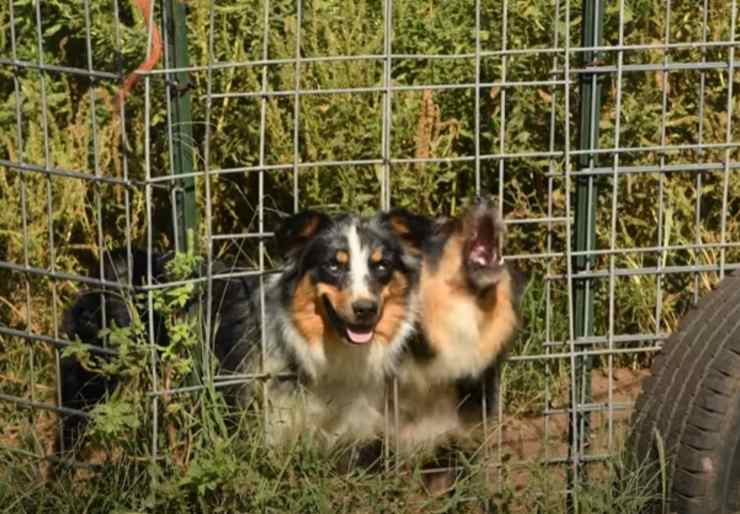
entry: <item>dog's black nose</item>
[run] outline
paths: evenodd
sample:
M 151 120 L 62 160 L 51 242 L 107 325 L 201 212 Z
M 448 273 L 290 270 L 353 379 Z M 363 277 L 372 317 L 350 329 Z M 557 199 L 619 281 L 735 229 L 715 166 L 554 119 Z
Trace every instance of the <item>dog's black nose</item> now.
M 356 317 L 361 320 L 369 320 L 377 314 L 378 310 L 378 305 L 375 301 L 368 299 L 362 299 L 356 301 L 352 303 L 352 308 Z

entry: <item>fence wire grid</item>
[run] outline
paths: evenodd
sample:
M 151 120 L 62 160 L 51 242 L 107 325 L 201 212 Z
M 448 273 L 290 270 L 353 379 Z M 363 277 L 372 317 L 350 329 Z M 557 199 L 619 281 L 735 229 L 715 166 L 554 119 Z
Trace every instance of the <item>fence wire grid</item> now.
M 737 1 L 633 0 L 579 2 L 567 0 L 414 0 L 250 0 L 147 3 L 145 14 L 128 2 L 8 1 L 0 10 L 5 33 L 1 42 L 0 181 L 4 207 L 0 217 L 0 335 L 2 339 L 0 413 L 9 421 L 0 433 L 1 449 L 35 459 L 50 458 L 49 435 L 62 408 L 58 389 L 60 353 L 71 344 L 60 332 L 63 310 L 81 289 L 127 287 L 104 280 L 102 264 L 89 274 L 105 248 L 183 249 L 188 238 L 195 241 L 206 263 L 203 276 L 162 284 L 148 274 L 148 285 L 140 288 L 152 308 L 156 291 L 220 277 L 263 275 L 280 267 L 271 240 L 280 214 L 312 208 L 368 213 L 399 206 L 432 215 L 456 214 L 466 197 L 494 194 L 510 232 L 504 257 L 528 275 L 522 328 L 504 367 L 497 420 L 486 428 L 493 468 L 538 461 L 567 466 L 572 488 L 587 465 L 617 454 L 634 398 L 627 390 L 645 374 L 654 354 L 688 308 L 740 263 L 739 101 L 735 64 Z M 179 393 L 198 394 L 205 385 L 170 387 L 151 353 L 149 411 L 155 423 L 149 444 L 152 460 L 165 451 L 157 434 L 164 399 Z M 215 274 L 212 264 L 218 259 L 240 264 L 228 273 Z M 222 387 L 236 378 L 205 373 L 204 380 Z M 121 96 L 124 81 L 133 75 L 139 79 Z M 113 355 L 108 347 L 91 351 Z

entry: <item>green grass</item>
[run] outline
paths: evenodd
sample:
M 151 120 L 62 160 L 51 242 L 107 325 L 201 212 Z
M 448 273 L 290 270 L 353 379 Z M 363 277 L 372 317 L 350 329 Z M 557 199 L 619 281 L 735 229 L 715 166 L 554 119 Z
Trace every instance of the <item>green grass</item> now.
M 162 448 L 156 464 L 146 457 L 146 450 L 109 437 L 107 461 L 99 453 L 94 459 L 99 468 L 94 472 L 87 470 L 64 470 L 53 480 L 47 478 L 47 464 L 10 452 L 2 452 L 3 464 L 0 468 L 0 498 L 3 512 L 24 513 L 51 512 L 67 513 L 138 512 L 298 512 L 313 513 L 458 512 L 483 513 L 486 505 L 498 513 L 565 513 L 564 469 L 536 462 L 525 465 L 513 465 L 505 459 L 501 468 L 485 469 L 483 460 L 457 459 L 462 469 L 453 491 L 441 496 L 432 496 L 424 489 L 420 459 L 400 463 L 400 468 L 387 471 L 347 466 L 346 448 L 328 456 L 309 440 L 298 441 L 290 448 L 275 449 L 265 446 L 253 419 L 238 432 L 226 437 L 210 423 L 222 413 L 219 405 L 212 404 L 201 410 L 200 429 L 192 432 L 188 447 Z M 576 490 L 577 513 L 613 513 L 634 514 L 644 507 L 660 502 L 659 476 L 646 476 L 645 471 L 652 468 L 626 468 L 622 459 L 615 458 L 590 468 L 590 479 Z M 159 442 L 165 444 L 166 436 L 162 432 Z M 209 404 L 202 396 L 196 403 Z
M 136 512 L 302 512 L 311 513 L 460 512 L 483 513 L 486 504 L 498 513 L 566 513 L 562 470 L 537 462 L 519 468 L 504 464 L 500 475 L 494 468 L 488 481 L 482 464 L 467 464 L 452 493 L 432 497 L 424 488 L 418 463 L 405 464 L 397 471 L 367 471 L 360 468 L 340 471 L 334 466 L 341 458 L 325 456 L 308 442 L 278 452 L 259 443 L 259 437 L 248 437 L 241 433 L 230 439 L 212 438 L 207 445 L 193 451 L 191 461 L 184 466 L 169 461 L 169 452 L 165 450 L 161 461 L 157 465 L 120 454 L 110 462 L 103 463 L 94 475 L 87 471 L 62 474 L 55 480 L 44 480 L 43 465 L 29 465 L 29 459 L 3 453 L 4 463 L 0 471 L 0 497 L 5 512 L 22 513 L 49 512 L 69 513 Z M 592 472 L 590 481 L 577 489 L 577 512 L 582 514 L 611 513 L 635 514 L 646 506 L 661 502 L 655 477 L 646 477 L 633 470 L 627 473 L 621 460 L 613 459 Z

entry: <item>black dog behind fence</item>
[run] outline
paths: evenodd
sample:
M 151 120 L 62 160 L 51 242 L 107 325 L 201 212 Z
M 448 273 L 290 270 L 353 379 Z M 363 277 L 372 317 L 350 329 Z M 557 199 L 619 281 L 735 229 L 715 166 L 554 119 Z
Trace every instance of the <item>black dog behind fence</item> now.
M 212 295 L 214 280 L 245 277 L 263 284 L 281 263 L 272 237 L 284 215 L 309 208 L 365 213 L 401 206 L 432 216 L 457 215 L 465 198 L 494 195 L 510 235 L 504 258 L 531 277 L 523 303 L 523 327 L 504 366 L 496 423 L 483 417 L 492 469 L 535 460 L 568 466 L 568 491 L 587 478 L 588 465 L 616 455 L 633 398 L 620 393 L 628 369 L 644 369 L 686 309 L 728 272 L 740 267 L 740 207 L 738 97 L 735 63 L 737 2 L 524 0 L 423 2 L 365 0 L 357 2 L 265 0 L 222 2 L 81 2 L 9 2 L 0 11 L 9 29 L 0 50 L 2 110 L 0 180 L 4 209 L 0 216 L 0 359 L 2 414 L 11 421 L 0 435 L 2 450 L 40 458 L 49 457 L 56 414 L 84 414 L 61 405 L 62 351 L 79 347 L 63 333 L 63 310 L 79 292 L 132 291 L 146 315 L 170 290 L 194 285 Z M 260 375 L 219 375 L 204 355 L 198 384 L 173 385 L 154 349 L 147 354 L 149 412 L 154 419 L 149 456 L 155 461 L 163 451 L 157 432 L 167 397 L 251 380 Z M 154 263 L 147 263 L 140 285 L 127 276 L 112 279 L 100 257 L 107 248 L 191 251 L 203 258 L 196 271 L 161 283 Z M 519 416 L 541 423 L 541 445 L 512 459 L 508 427 Z M 204 341 L 211 340 L 211 300 L 204 302 Z M 117 353 L 104 345 L 89 351 L 103 356 Z M 157 343 L 151 329 L 143 332 L 151 345 Z M 140 317 L 152 329 L 152 314 Z M 116 314 L 103 313 L 106 327 Z M 241 265 L 214 268 L 218 261 Z

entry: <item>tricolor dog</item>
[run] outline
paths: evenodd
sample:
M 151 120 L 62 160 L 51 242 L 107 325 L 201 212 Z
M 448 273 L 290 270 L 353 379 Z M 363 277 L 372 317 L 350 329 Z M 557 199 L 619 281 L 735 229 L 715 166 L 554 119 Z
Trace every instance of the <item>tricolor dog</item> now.
M 400 430 L 398 434 L 402 447 L 437 446 L 450 437 L 459 437 L 481 422 L 484 408 L 490 413 L 495 403 L 495 368 L 518 326 L 517 308 L 521 292 L 520 279 L 501 256 L 505 232 L 505 226 L 496 210 L 485 202 L 479 202 L 457 219 L 425 222 L 424 218 L 401 210 L 388 212 L 384 219 L 391 226 L 417 226 L 417 232 L 425 234 L 422 249 L 423 262 L 419 286 L 420 315 L 418 324 L 420 336 L 410 343 L 398 371 Z

